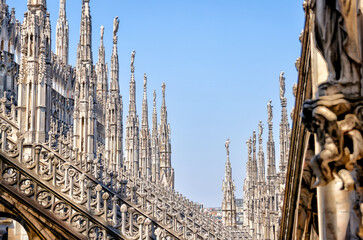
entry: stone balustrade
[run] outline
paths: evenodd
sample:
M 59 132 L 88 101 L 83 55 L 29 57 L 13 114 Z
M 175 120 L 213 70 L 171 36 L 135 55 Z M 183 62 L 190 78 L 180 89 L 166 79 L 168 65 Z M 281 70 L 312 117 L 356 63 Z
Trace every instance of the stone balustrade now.
M 116 239 L 120 238 L 133 239 L 203 239 L 214 240 L 241 239 L 245 233 L 233 231 L 214 220 L 211 215 L 203 211 L 200 205 L 192 202 L 174 190 L 165 187 L 161 184 L 153 183 L 149 180 L 130 175 L 122 169 L 113 172 L 106 159 L 100 154 L 92 161 L 76 149 L 74 149 L 71 134 L 62 135 L 58 136 L 50 132 L 48 141 L 44 143 L 24 144 L 17 127 L 15 112 L 5 110 L 6 101 L 3 97 L 4 101 L 0 101 L 0 129 L 1 139 L 0 146 L 2 182 L 14 191 L 30 199 L 29 203 L 48 212 L 57 222 L 62 222 L 82 237 L 90 239 Z

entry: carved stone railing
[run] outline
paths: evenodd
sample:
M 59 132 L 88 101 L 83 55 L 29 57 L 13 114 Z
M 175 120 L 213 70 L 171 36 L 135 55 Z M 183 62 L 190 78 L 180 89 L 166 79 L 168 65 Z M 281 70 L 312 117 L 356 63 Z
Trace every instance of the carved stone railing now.
M 100 156 L 91 162 L 72 147 L 72 137 L 62 136 L 53 140 L 51 134 L 48 143 L 24 144 L 22 138 L 16 134 L 18 130 L 15 118 L 11 118 L 8 113 L 0 111 L 0 126 L 1 140 L 0 144 L 1 166 L 1 182 L 17 193 L 28 198 L 33 205 L 47 211 L 52 218 L 65 224 L 73 231 L 88 239 L 113 239 L 117 238 L 136 239 L 228 239 L 242 239 L 243 233 L 234 232 L 213 220 L 211 215 L 205 213 L 199 205 L 190 201 L 175 191 L 153 183 L 147 180 L 130 176 L 122 170 L 114 172 L 108 170 L 106 160 Z

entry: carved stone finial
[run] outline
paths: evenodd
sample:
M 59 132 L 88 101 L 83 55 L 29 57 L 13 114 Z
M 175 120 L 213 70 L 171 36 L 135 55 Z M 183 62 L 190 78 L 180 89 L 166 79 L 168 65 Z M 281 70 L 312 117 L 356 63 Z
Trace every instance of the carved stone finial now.
M 136 51 L 134 49 L 131 55 L 131 62 L 130 66 L 131 68 L 131 72 L 134 73 L 134 63 Z
M 144 75 L 144 86 L 143 84 L 144 88 L 144 91 L 146 91 L 147 83 L 147 76 L 145 72 Z
M 153 102 L 155 106 L 156 103 L 156 92 L 154 89 L 153 94 Z
M 229 146 L 230 142 L 229 138 L 228 138 L 225 143 L 225 144 L 227 155 L 229 155 Z

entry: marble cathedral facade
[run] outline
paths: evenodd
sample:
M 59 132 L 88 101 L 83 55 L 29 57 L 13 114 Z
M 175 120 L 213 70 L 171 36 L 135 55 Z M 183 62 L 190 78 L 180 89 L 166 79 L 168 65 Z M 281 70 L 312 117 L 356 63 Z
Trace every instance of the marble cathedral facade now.
M 261 120 L 259 124 L 258 137 L 253 130 L 253 135 L 246 141 L 248 153 L 246 168 L 246 176 L 243 187 L 243 222 L 239 226 L 236 222 L 236 211 L 234 191 L 235 187 L 232 177 L 228 146 L 230 141 L 228 139 L 226 143 L 227 151 L 227 158 L 225 170 L 225 179 L 222 186 L 223 195 L 222 206 L 222 221 L 225 225 L 234 229 L 239 229 L 252 239 L 268 239 L 273 240 L 278 239 L 280 219 L 284 198 L 286 175 L 286 169 L 290 145 L 290 129 L 288 121 L 287 108 L 287 100 L 285 96 L 285 79 L 283 71 L 279 76 L 280 84 L 281 119 L 279 133 L 280 131 L 280 153 L 279 172 L 276 171 L 276 167 L 275 144 L 273 136 L 273 113 L 271 101 L 267 104 L 268 120 L 267 118 L 268 134 L 266 158 L 267 162 L 267 170 L 266 174 L 265 156 L 263 148 L 263 125 Z
M 53 146 L 69 141 L 77 153 L 76 158 L 89 168 L 102 162 L 102 166 L 117 173 L 121 171 L 173 188 L 174 184 L 174 171 L 171 165 L 171 150 L 170 127 L 167 118 L 167 111 L 165 97 L 165 83 L 162 87 L 162 104 L 159 123 L 157 116 L 155 90 L 153 100 L 152 126 L 150 131 L 148 115 L 147 78 L 145 73 L 141 124 L 136 109 L 136 80 L 134 74 L 135 50 L 132 54 L 131 63 L 130 91 L 129 110 L 124 127 L 123 119 L 123 102 L 119 87 L 118 33 L 119 19 L 114 18 L 112 55 L 109 69 L 105 58 L 104 27 L 101 27 L 101 36 L 97 63 L 93 63 L 92 40 L 92 20 L 90 8 L 90 0 L 82 0 L 80 35 L 77 51 L 76 67 L 69 64 L 69 28 L 66 13 L 66 0 L 60 0 L 59 16 L 56 27 L 55 52 L 51 50 L 52 35 L 50 17 L 45 0 L 28 0 L 28 10 L 24 15 L 24 20 L 22 24 L 15 18 L 15 9 L 10 10 L 5 0 L 0 0 L 0 39 L 1 43 L 0 60 L 0 89 L 3 93 L 7 110 L 19 123 L 24 143 L 48 142 Z M 14 107 L 18 111 L 11 111 Z

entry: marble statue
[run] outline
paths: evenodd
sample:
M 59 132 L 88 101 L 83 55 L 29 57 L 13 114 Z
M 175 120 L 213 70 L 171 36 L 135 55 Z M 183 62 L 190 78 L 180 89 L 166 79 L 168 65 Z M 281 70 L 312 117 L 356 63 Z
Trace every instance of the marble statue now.
M 227 155 L 229 155 L 229 147 L 230 141 L 228 138 L 225 143 L 225 144 Z
M 283 70 L 280 74 L 279 78 L 280 86 L 280 98 L 283 99 L 285 94 L 285 80 L 284 73 Z
M 339 93 L 360 95 L 361 66 L 362 60 L 360 49 L 360 28 L 358 20 L 358 0 L 344 1 L 346 0 L 316 0 L 311 3 L 315 16 L 315 40 L 317 48 L 320 50 L 327 64 L 328 70 L 328 78 L 326 83 L 321 85 L 321 89 L 331 89 L 327 94 L 329 95 Z M 321 91 L 320 95 L 325 94 L 326 91 Z
M 104 37 L 104 26 L 101 26 L 100 30 L 101 28 L 100 33 L 100 38 L 103 39 Z
M 259 123 L 259 132 L 258 133 L 259 137 L 259 141 L 263 142 L 262 141 L 263 129 L 263 125 L 261 120 Z
M 114 18 L 113 25 L 113 36 L 115 37 L 117 34 L 119 27 L 119 20 L 117 16 Z
M 131 56 L 131 64 L 130 65 L 132 74 L 134 71 L 134 63 L 136 51 L 134 50 L 133 49 Z
M 271 106 L 272 101 L 270 99 L 267 106 L 268 112 L 268 123 L 272 123 L 273 116 L 272 105 Z
M 246 142 L 248 150 L 248 154 L 251 155 L 252 151 L 252 141 L 251 136 Z

